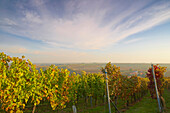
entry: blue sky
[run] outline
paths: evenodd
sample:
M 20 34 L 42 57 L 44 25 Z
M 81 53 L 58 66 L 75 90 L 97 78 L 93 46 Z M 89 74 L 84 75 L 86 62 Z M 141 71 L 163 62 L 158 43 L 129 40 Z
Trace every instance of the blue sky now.
M 102 62 L 129 63 L 170 63 L 170 1 L 168 0 L 27 0 L 29 1 L 21 0 L 0 0 L 0 51 L 4 51 L 8 55 L 21 57 L 23 54 L 34 63 L 77 63 Z

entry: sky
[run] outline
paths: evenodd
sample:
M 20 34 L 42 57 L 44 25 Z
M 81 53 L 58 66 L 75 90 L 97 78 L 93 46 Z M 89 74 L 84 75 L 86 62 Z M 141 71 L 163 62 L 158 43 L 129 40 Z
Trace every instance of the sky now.
M 104 63 L 108 62 L 117 63 L 170 63 L 170 0 L 0 0 L 0 52 L 5 52 L 7 55 L 20 57 L 24 55 L 34 63 Z

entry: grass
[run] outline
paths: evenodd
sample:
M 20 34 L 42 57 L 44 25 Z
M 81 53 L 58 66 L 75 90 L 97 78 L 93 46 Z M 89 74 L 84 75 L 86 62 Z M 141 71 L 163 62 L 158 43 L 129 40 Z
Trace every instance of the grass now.
M 165 98 L 166 108 L 166 113 L 170 113 L 170 90 L 165 90 L 164 95 L 163 93 L 164 100 Z
M 86 104 L 85 105 L 84 98 L 80 98 L 82 99 L 79 99 L 77 106 L 76 104 L 77 112 L 80 113 L 107 113 L 109 112 L 108 108 L 108 104 L 103 104 L 103 99 L 99 99 L 97 104 L 95 107 L 95 103 L 93 99 L 93 106 L 91 106 L 90 101 L 89 99 L 89 102 Z M 41 104 L 37 106 L 35 112 L 38 113 L 48 113 L 46 112 L 51 113 L 71 113 L 73 112 L 72 108 L 72 104 L 68 104 L 66 108 L 61 110 L 55 110 L 53 111 L 50 106 L 50 104 L 45 102 L 46 103 L 39 103 Z M 124 101 L 120 100 L 117 102 L 119 102 L 118 104 L 118 108 L 122 108 L 123 104 L 124 106 Z M 27 109 L 29 110 L 25 110 L 28 111 L 24 113 L 30 113 L 32 112 L 32 108 Z M 111 107 L 113 112 L 114 110 L 115 112 L 115 109 L 113 105 Z
M 134 104 L 127 108 L 125 108 L 125 102 L 120 99 L 118 102 L 118 106 L 117 106 L 120 111 L 124 113 L 158 113 L 159 109 L 158 108 L 157 100 L 151 98 L 149 93 L 145 96 L 144 96 L 142 100 Z M 103 103 L 102 99 L 98 102 L 97 106 L 94 105 L 94 101 L 92 108 L 90 102 L 89 102 L 86 104 L 84 103 L 84 99 L 80 99 L 78 104 L 76 105 L 78 113 L 109 113 L 108 106 L 108 104 L 101 104 Z M 70 104 L 68 104 L 68 107 L 62 110 L 57 110 L 53 111 L 48 103 L 42 103 L 36 107 L 36 113 L 68 113 L 72 113 L 72 105 Z M 170 113 L 170 90 L 165 89 L 163 96 L 165 100 L 166 105 L 166 109 L 164 113 Z M 113 105 L 111 103 L 112 113 L 115 112 L 115 109 Z M 32 112 L 32 108 L 29 108 L 26 113 L 30 113 Z M 0 112 L 2 113 L 6 113 L 1 109 Z
M 148 92 L 147 96 L 144 97 L 141 101 L 130 107 L 128 107 L 130 108 L 126 110 L 125 113 L 157 113 L 158 109 L 157 105 L 157 101 L 150 98 L 152 97 L 149 97 L 149 93 Z
M 128 107 L 130 108 L 126 110 L 125 113 L 159 113 L 158 104 L 156 99 L 152 99 L 150 96 L 149 92 L 148 95 L 144 97 L 141 101 L 134 105 L 130 107 Z M 165 113 L 170 113 L 170 91 L 166 89 L 164 92 L 164 95 L 163 96 L 165 100 L 166 106 L 166 108 Z

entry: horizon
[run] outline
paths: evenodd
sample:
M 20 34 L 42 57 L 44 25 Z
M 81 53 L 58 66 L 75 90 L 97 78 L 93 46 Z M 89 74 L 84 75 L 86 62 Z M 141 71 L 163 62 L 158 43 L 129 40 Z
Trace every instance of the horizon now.
M 11 1 L 1 0 L 0 3 L 0 52 L 3 52 L 13 57 L 20 57 L 23 55 L 33 63 L 42 63 L 40 64 L 58 62 L 58 64 L 81 63 L 105 63 L 109 62 L 126 63 L 138 63 L 169 64 L 170 62 L 170 40 L 170 35 L 169 31 L 170 27 L 170 1 L 164 0 L 159 1 L 153 0 L 132 1 L 130 0 L 93 0 L 95 1 L 87 0 L 82 1 L 76 0 L 59 0 L 55 1 L 51 0 L 32 0 L 28 1 L 16 0 Z
M 74 63 L 32 63 L 35 64 L 55 64 L 53 65 L 58 64 L 62 64 L 60 65 L 67 64 L 107 64 L 109 62 L 91 62 L 87 63 L 89 62 L 84 63 L 80 62 L 76 63 L 72 62 Z M 137 63 L 139 62 L 135 63 L 119 63 L 111 62 L 111 64 L 155 64 L 153 65 L 160 64 L 158 65 L 165 64 L 170 64 L 170 63 L 139 63 L 141 62 Z

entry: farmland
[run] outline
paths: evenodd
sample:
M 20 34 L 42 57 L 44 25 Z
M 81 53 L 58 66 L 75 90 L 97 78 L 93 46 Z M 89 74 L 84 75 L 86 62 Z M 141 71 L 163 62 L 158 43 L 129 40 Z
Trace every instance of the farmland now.
M 101 64 L 104 66 L 98 67 L 93 64 L 78 64 L 82 66 L 78 68 L 77 64 L 58 65 L 58 67 L 54 65 L 47 66 L 47 64 L 41 65 L 34 65 L 30 60 L 25 58 L 23 55 L 22 58 L 16 57 L 11 57 L 7 55 L 2 52 L 0 55 L 0 95 L 0 103 L 2 112 L 18 113 L 29 112 L 35 113 L 36 112 L 72 112 L 72 105 L 77 107 L 78 112 L 108 112 L 108 107 L 107 98 L 110 98 L 111 103 L 115 105 L 122 112 L 126 111 L 130 106 L 134 105 L 139 102 L 148 95 L 149 91 L 152 98 L 155 99 L 154 83 L 153 81 L 152 68 L 148 67 L 147 76 L 142 77 L 137 75 L 137 73 L 132 74 L 129 76 L 125 74 L 118 65 L 124 66 L 126 64 L 119 64 L 115 65 L 110 62 L 106 64 Z M 164 79 L 164 72 L 166 72 L 166 67 L 158 65 L 154 65 L 153 69 L 155 72 L 156 78 L 158 82 L 158 90 L 162 99 L 164 95 L 164 88 L 169 91 L 169 77 L 165 77 L 166 81 Z M 137 71 L 132 66 L 133 65 L 142 70 L 145 65 L 133 64 L 127 64 L 131 66 L 124 69 L 129 69 L 128 71 Z M 88 69 L 96 70 L 94 69 L 98 68 L 99 73 L 90 71 Z M 106 92 L 107 82 L 110 92 L 108 93 Z M 83 71 L 81 73 L 75 71 L 76 67 L 77 67 L 79 71 Z M 113 107 L 112 105 L 112 111 L 115 111 Z M 104 76 L 108 74 L 108 77 Z M 108 94 L 110 96 L 105 96 Z M 161 100 L 162 103 L 165 102 Z M 42 67 L 39 69 L 37 68 Z
M 82 71 L 86 71 L 88 74 L 88 72 L 91 73 L 101 73 L 101 68 L 105 66 L 107 64 L 105 63 L 80 63 L 64 64 L 57 64 L 53 63 L 60 68 L 64 68 L 68 69 L 72 72 L 75 72 L 80 74 Z M 120 70 L 123 74 L 128 75 L 129 75 L 136 71 L 142 71 L 143 76 L 143 78 L 146 74 L 147 69 L 152 65 L 148 63 L 111 63 L 113 64 L 120 67 L 122 69 Z M 167 71 L 165 75 L 166 77 L 170 77 L 170 64 L 166 63 L 168 64 L 161 64 L 159 65 L 167 67 Z M 43 68 L 45 69 L 52 64 L 45 64 L 35 63 L 37 67 L 37 69 Z

